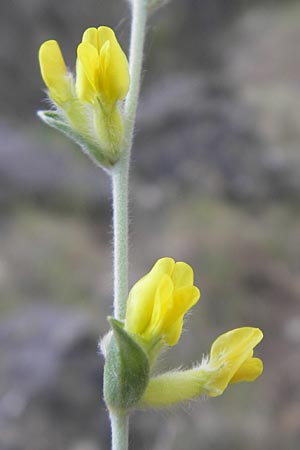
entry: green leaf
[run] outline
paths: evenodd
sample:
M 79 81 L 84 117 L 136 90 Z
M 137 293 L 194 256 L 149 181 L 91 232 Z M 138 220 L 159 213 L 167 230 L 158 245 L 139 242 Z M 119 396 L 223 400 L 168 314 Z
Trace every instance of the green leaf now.
M 121 409 L 126 409 L 134 407 L 142 396 L 147 386 L 149 379 L 149 374 L 150 370 L 148 357 L 144 351 L 140 346 L 123 328 L 123 324 L 115 319 L 110 317 L 109 319 L 113 332 L 111 340 L 109 344 L 104 370 L 104 397 L 107 404 L 110 408 Z

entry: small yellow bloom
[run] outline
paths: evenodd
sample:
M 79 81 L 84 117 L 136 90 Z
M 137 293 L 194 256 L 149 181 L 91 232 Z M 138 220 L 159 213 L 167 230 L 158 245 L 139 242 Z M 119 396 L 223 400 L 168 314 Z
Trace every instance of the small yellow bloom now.
M 48 40 L 41 45 L 39 52 L 39 60 L 42 77 L 49 91 L 50 96 L 54 102 L 61 106 L 69 100 L 71 96 L 71 80 L 69 75 L 58 43 L 54 40 Z
M 210 354 L 209 360 L 205 360 L 197 366 L 188 370 L 177 370 L 165 373 L 151 378 L 140 402 L 141 407 L 148 407 L 161 408 L 169 406 L 196 398 L 202 395 L 208 395 L 212 397 L 218 396 L 222 394 L 229 384 L 246 381 L 248 382 L 253 381 L 260 376 L 263 370 L 263 364 L 261 360 L 253 357 L 253 349 L 260 341 L 264 337 L 260 329 L 249 327 L 240 328 L 232 330 L 218 337 L 212 346 Z
M 63 132 L 80 145 L 85 153 L 95 162 L 106 168 L 111 167 L 119 160 L 122 147 L 123 131 L 123 106 L 120 102 L 125 98 L 129 88 L 129 78 L 128 61 L 117 40 L 113 30 L 108 27 L 102 26 L 98 28 L 88 28 L 83 34 L 82 41 L 77 48 L 76 77 L 75 83 L 72 75 L 67 69 L 58 43 L 54 40 L 47 41 L 42 44 L 39 51 L 39 59 L 42 77 L 48 89 L 49 96 L 58 107 L 55 120 L 51 115 L 49 122 L 47 112 L 40 114 L 41 118 L 47 123 Z
M 129 88 L 129 79 L 128 62 L 126 56 L 120 46 L 112 29 L 108 27 L 102 26 L 98 28 L 89 28 L 83 33 L 82 41 L 79 45 L 77 51 L 76 78 L 76 92 L 79 99 L 88 102 L 92 103 L 97 99 L 105 105 L 106 104 L 111 106 L 115 104 L 117 100 L 123 100 L 127 93 Z M 50 97 L 60 105 L 68 100 L 71 95 L 71 77 L 67 70 L 59 45 L 55 40 L 50 40 L 43 43 L 40 48 L 39 55 L 39 59 L 42 76 L 45 83 L 49 90 Z
M 211 347 L 210 357 L 206 367 L 202 367 L 210 374 L 206 386 L 210 396 L 214 396 L 221 395 L 229 384 L 245 381 L 253 381 L 263 372 L 263 364 L 261 360 L 253 357 L 253 348 L 263 339 L 263 333 L 259 328 L 245 327 L 236 329 L 232 330 L 218 337 Z
M 129 87 L 129 79 L 128 64 L 126 56 L 120 46 L 112 29 L 108 27 L 102 26 L 98 28 L 89 28 L 84 32 L 82 40 L 77 49 L 76 86 L 77 95 L 82 100 L 92 103 L 98 97 L 108 104 L 113 104 L 118 100 L 122 100 L 127 94 Z
M 192 268 L 187 264 L 183 262 L 176 262 L 171 258 L 165 257 L 157 261 L 150 272 L 143 277 L 134 285 L 129 294 L 127 305 L 125 328 L 128 332 L 138 335 L 146 341 L 151 341 L 162 340 L 166 343 L 171 346 L 175 345 L 179 340 L 182 330 L 184 314 L 197 302 L 200 297 L 200 292 L 198 288 L 193 285 L 194 277 Z

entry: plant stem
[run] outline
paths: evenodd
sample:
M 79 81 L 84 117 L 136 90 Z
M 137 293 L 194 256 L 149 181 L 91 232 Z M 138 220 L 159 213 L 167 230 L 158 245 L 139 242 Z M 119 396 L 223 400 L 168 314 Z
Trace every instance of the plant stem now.
M 124 145 L 122 151 L 122 156 L 113 169 L 112 174 L 113 202 L 113 222 L 114 244 L 114 317 L 122 321 L 125 317 L 126 311 L 126 303 L 128 292 L 128 187 L 130 159 L 136 113 L 140 89 L 144 42 L 147 13 L 147 0 L 131 0 L 132 10 L 131 36 L 129 62 L 130 80 L 130 87 L 125 104 L 124 113 Z M 127 411 L 110 411 L 110 416 L 112 435 L 112 450 L 128 450 L 128 429 L 129 417 Z
M 131 36 L 129 61 L 130 81 L 130 87 L 125 104 L 124 115 L 124 145 L 121 158 L 112 171 L 113 197 L 113 217 L 114 239 L 114 312 L 115 318 L 121 320 L 125 318 L 126 308 L 126 301 L 128 293 L 128 185 L 130 158 L 136 113 L 140 89 L 144 42 L 147 13 L 147 0 L 132 0 L 132 15 Z
M 129 421 L 128 414 L 120 412 L 114 412 L 110 411 L 110 418 L 112 434 L 112 450 L 128 450 L 128 441 Z
M 113 228 L 114 250 L 114 317 L 119 320 L 123 320 L 125 318 L 126 308 L 126 302 L 128 291 L 128 186 L 129 162 L 125 156 L 114 167 L 112 175 L 113 203 Z
M 130 43 L 129 60 L 130 82 L 130 88 L 125 105 L 125 141 L 127 144 L 127 153 L 130 155 L 132 144 L 133 133 L 137 107 L 138 103 L 141 81 L 141 76 L 143 56 L 147 14 L 147 0 L 131 0 L 132 6 L 131 40 Z

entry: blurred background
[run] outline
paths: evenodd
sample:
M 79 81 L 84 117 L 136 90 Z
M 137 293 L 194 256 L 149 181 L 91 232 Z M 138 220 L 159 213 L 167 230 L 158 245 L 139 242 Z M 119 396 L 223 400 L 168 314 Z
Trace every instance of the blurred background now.
M 265 363 L 264 375 L 255 383 L 230 387 L 222 397 L 199 401 L 171 411 L 136 413 L 132 419 L 131 450 L 297 450 L 300 442 L 300 206 L 300 1 L 233 0 L 172 0 L 169 5 L 155 14 L 149 21 L 141 97 L 133 155 L 131 194 L 131 229 L 130 276 L 131 284 L 147 271 L 158 258 L 167 255 L 190 263 L 195 269 L 196 284 L 202 288 L 202 299 L 189 318 L 180 344 L 165 355 L 164 368 L 189 366 L 207 352 L 216 336 L 232 328 L 247 325 L 262 327 L 266 337 L 256 351 Z M 101 395 L 103 360 L 97 354 L 97 338 L 108 331 L 106 316 L 111 313 L 112 283 L 110 186 L 106 175 L 95 169 L 73 144 L 38 121 L 35 111 L 47 107 L 37 61 L 38 48 L 42 41 L 55 38 L 59 41 L 69 67 L 74 68 L 76 47 L 85 28 L 105 24 L 114 28 L 123 46 L 127 50 L 130 20 L 128 4 L 121 0 L 4 0 L 1 4 L 0 27 L 0 211 L 0 450 L 102 450 L 109 448 L 109 426 Z

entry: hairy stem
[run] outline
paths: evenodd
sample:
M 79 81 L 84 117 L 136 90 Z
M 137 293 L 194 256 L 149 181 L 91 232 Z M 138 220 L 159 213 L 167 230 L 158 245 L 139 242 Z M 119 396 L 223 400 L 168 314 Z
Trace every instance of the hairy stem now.
M 128 291 L 128 177 L 129 161 L 124 157 L 114 166 L 112 177 L 113 201 L 113 228 L 114 250 L 114 317 L 119 320 L 125 319 L 126 306 L 126 302 Z
M 147 0 L 131 0 L 132 10 L 131 36 L 129 62 L 130 80 L 130 87 L 125 104 L 124 113 L 124 144 L 121 158 L 115 166 L 112 172 L 113 200 L 113 221 L 114 243 L 114 317 L 122 321 L 125 317 L 126 309 L 126 303 L 128 292 L 128 186 L 130 159 L 136 113 L 140 89 L 143 54 L 147 13 Z M 125 411 L 110 411 L 110 416 L 112 435 L 112 450 L 128 450 L 128 413 Z
M 114 412 L 110 411 L 110 419 L 112 434 L 112 450 L 128 450 L 128 440 L 129 422 L 129 418 L 127 413 L 119 412 Z
M 116 318 L 120 320 L 124 319 L 126 310 L 126 302 L 128 291 L 128 181 L 129 175 L 130 157 L 136 113 L 140 89 L 142 64 L 146 22 L 147 12 L 147 0 L 132 0 L 132 24 L 129 63 L 130 77 L 130 86 L 125 105 L 124 124 L 124 145 L 121 158 L 114 168 L 112 173 L 113 189 L 113 217 L 114 239 L 114 314 Z

